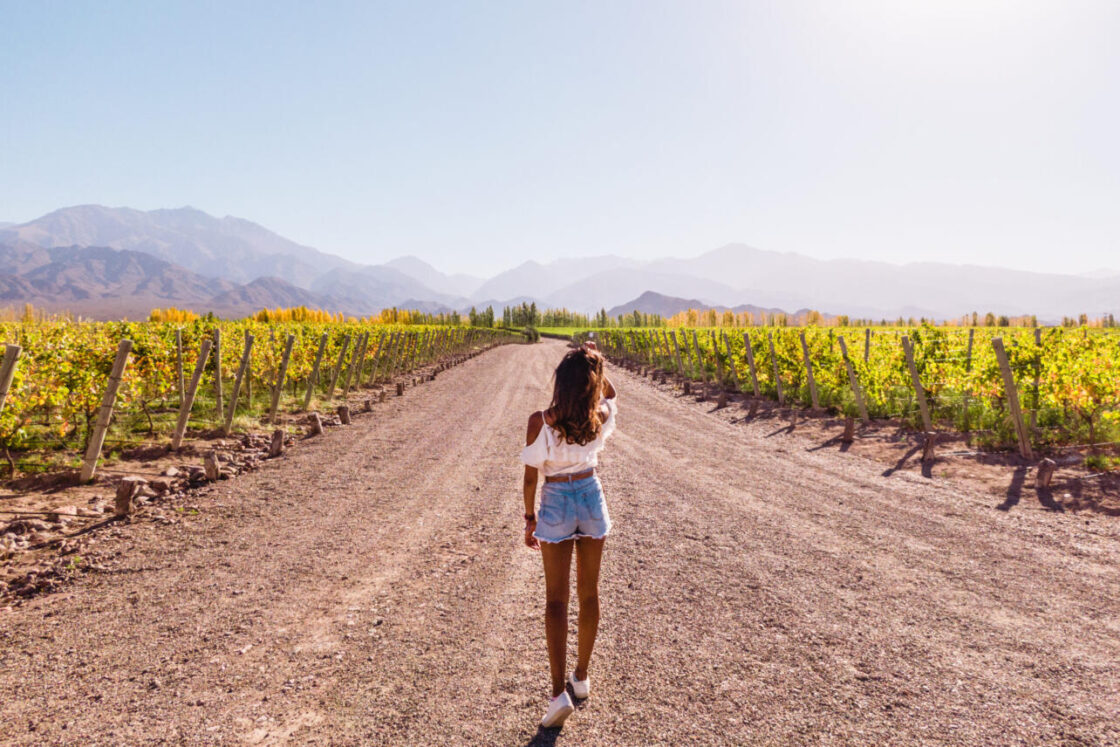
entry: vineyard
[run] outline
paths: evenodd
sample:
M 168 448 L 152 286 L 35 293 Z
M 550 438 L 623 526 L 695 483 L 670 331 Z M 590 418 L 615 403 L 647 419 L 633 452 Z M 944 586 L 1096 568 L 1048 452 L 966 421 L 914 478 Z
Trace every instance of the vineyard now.
M 613 355 L 723 389 L 731 389 L 792 404 L 825 409 L 862 421 L 893 418 L 923 432 L 950 429 L 966 433 L 984 448 L 1017 448 L 1025 456 L 1032 456 L 1034 449 L 1053 450 L 1076 445 L 1112 446 L 1120 439 L 1120 335 L 1112 330 L 1088 329 L 941 328 L 927 327 L 903 329 L 804 328 L 698 329 L 653 328 L 584 330 L 576 335 L 582 340 L 593 334 L 603 349 Z
M 0 374 L 0 444 L 10 473 L 77 465 L 79 451 L 96 458 L 103 448 L 108 456 L 122 448 L 169 437 L 174 445 L 188 432 L 217 430 L 225 434 L 276 419 L 280 413 L 312 410 L 351 391 L 384 383 L 448 356 L 461 355 L 497 344 L 522 340 L 523 336 L 508 331 L 455 326 L 358 323 L 317 323 L 195 320 L 189 323 L 9 323 L 0 325 L 8 344 Z

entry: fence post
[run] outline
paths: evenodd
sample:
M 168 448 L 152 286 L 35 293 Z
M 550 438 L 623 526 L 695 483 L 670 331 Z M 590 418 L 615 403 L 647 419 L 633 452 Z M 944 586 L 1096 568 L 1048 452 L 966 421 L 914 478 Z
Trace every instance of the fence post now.
M 119 343 L 116 355 L 91 437 L 80 472 L 80 482 L 88 482 L 93 478 L 102 449 L 106 433 L 111 419 L 118 390 L 133 344 L 131 340 L 125 339 Z
M 806 338 L 805 331 L 800 331 L 800 339 L 810 391 L 812 407 L 818 410 L 819 404 L 818 393 L 813 372 L 812 364 Z
M 717 376 L 718 388 L 722 391 L 725 387 L 725 372 L 721 356 L 717 337 L 713 328 L 710 332 L 710 339 L 712 343 L 717 372 Z
M 371 368 L 371 374 L 367 381 L 367 386 L 373 386 L 376 380 L 380 359 L 383 357 L 386 332 L 382 330 L 377 342 L 377 346 L 376 351 Z
M 368 344 L 368 332 L 364 332 L 359 339 L 349 366 L 346 375 L 343 385 L 343 399 L 348 395 L 353 377 L 356 371 L 359 378 L 361 374 L 360 368 L 364 362 L 365 351 Z
M 780 406 L 784 406 L 785 402 L 784 394 L 780 374 L 772 332 L 768 331 L 767 333 L 770 355 L 773 366 L 774 379 L 778 398 Z
M 255 338 L 252 334 L 246 334 L 242 357 L 235 378 L 232 392 L 231 392 L 223 429 L 224 434 L 228 436 L 231 432 L 233 420 L 239 396 L 240 388 L 244 377 L 248 369 L 253 342 Z
M 202 339 L 199 355 L 193 374 L 180 407 L 179 415 L 171 444 L 171 451 L 179 450 L 187 426 L 190 412 L 213 343 L 208 339 Z
M 8 393 L 12 383 L 17 363 L 21 353 L 22 349 L 19 345 L 10 344 L 6 345 L 2 364 L 0 364 L 0 412 L 2 412 L 6 399 Z
M 967 433 L 970 429 L 970 390 L 967 387 L 962 397 L 962 404 L 964 409 L 963 420 L 963 430 Z M 972 369 L 973 348 L 975 335 L 975 327 L 969 329 L 965 368 L 966 373 L 970 373 Z
M 281 361 L 277 379 L 273 388 L 269 421 L 274 424 L 277 422 L 277 414 L 280 398 L 282 393 L 291 354 L 295 339 L 295 334 L 288 334 L 285 346 Z
M 177 328 L 175 331 L 176 351 L 177 376 L 178 392 L 181 404 L 183 400 L 185 392 L 185 385 L 183 361 L 182 348 L 182 330 Z
M 318 382 L 321 364 L 329 336 L 328 333 L 322 333 L 320 339 L 312 370 L 309 378 L 301 411 L 306 411 L 309 407 L 314 389 Z
M 671 331 L 671 337 L 673 345 L 677 372 L 679 375 L 683 375 L 684 371 L 681 359 L 679 344 L 676 334 L 676 330 L 675 329 Z
M 760 396 L 760 391 L 752 346 L 748 331 L 743 333 L 745 351 L 751 377 L 753 393 L 755 397 Z
M 222 364 L 221 355 L 221 329 L 216 327 L 213 332 L 214 338 L 214 343 L 212 348 L 215 374 L 215 410 L 218 414 L 220 420 L 224 411 L 223 402 Z
M 1034 374 L 1032 397 L 1032 408 L 1030 414 L 1030 427 L 1032 435 L 1037 432 L 1037 412 L 1039 405 L 1039 395 L 1041 371 L 1041 328 L 1035 327 L 1034 331 L 1035 349 Z
M 865 331 L 864 361 L 865 365 L 869 362 L 869 358 L 871 343 L 872 331 L 868 326 Z
M 929 433 L 933 431 L 931 419 L 925 392 L 921 382 L 914 358 L 913 351 L 909 336 L 903 335 L 901 340 L 916 396 L 919 406 L 923 423 L 924 432 Z
M 1009 364 L 1002 338 L 993 338 L 992 343 L 1005 385 L 1009 408 L 1018 439 L 1021 456 L 1028 460 L 1033 460 L 1033 453 L 1026 428 L 1023 421 L 1016 385 Z
M 838 336 L 838 340 L 842 355 L 847 371 L 852 391 L 862 420 L 865 424 L 869 424 L 869 416 L 856 373 L 850 359 L 844 336 Z
M 345 334 L 343 338 L 337 362 L 333 370 L 329 384 L 329 389 L 327 395 L 328 400 L 333 400 L 335 388 L 345 359 L 345 355 L 349 346 L 349 343 L 351 338 L 349 334 Z

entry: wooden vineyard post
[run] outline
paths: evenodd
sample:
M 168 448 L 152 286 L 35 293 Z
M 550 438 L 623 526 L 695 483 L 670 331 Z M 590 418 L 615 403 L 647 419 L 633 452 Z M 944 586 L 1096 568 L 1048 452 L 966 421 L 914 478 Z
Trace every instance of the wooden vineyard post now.
M 349 393 L 353 378 L 356 374 L 360 378 L 368 341 L 369 333 L 367 332 L 360 337 L 356 347 L 342 387 L 344 399 Z
M 375 374 L 374 382 L 384 379 L 388 381 L 391 375 L 390 366 L 392 362 L 395 351 L 397 336 L 397 331 L 389 333 L 389 337 L 383 357 L 379 350 L 379 357 L 381 361 L 380 373 Z
M 341 372 L 350 340 L 350 335 L 348 334 L 343 337 L 337 362 L 332 372 L 329 384 L 329 389 L 327 395 L 328 400 L 333 399 L 336 385 Z
M 175 329 L 176 353 L 177 377 L 177 391 L 179 395 L 180 405 L 183 400 L 185 391 L 185 385 L 183 361 L 182 348 L 182 329 Z
M 772 361 L 774 378 L 779 405 L 784 406 L 785 401 L 776 352 L 773 340 L 772 332 L 767 332 L 770 356 Z
M 228 436 L 232 429 L 232 423 L 237 405 L 241 384 L 248 370 L 253 342 L 255 338 L 252 334 L 246 334 L 242 357 L 236 374 L 224 422 L 223 433 Z
M 725 332 L 721 332 L 726 353 L 728 360 L 728 364 L 731 368 L 733 375 L 733 379 L 737 390 L 741 392 L 744 391 L 741 375 L 739 373 L 738 369 L 735 365 L 730 346 L 729 340 Z
M 681 358 L 679 345 L 676 333 L 676 330 L 672 330 L 671 335 L 674 351 L 677 373 L 683 376 L 684 370 Z
M 697 332 L 694 328 L 692 331 L 694 349 L 698 368 L 700 372 L 700 377 L 705 386 L 705 393 L 706 395 L 707 381 L 707 375 L 706 368 L 700 355 L 700 349 Z
M 719 348 L 718 339 L 715 334 L 714 330 L 710 330 L 710 338 L 713 349 L 713 354 L 715 359 L 717 374 L 718 389 L 722 391 L 725 386 L 725 372 Z
M 318 383 L 321 364 L 329 337 L 328 333 L 322 333 L 320 339 L 312 370 L 309 378 L 301 411 L 306 411 L 310 405 L 314 389 Z
M 1032 405 L 1030 413 L 1030 430 L 1032 434 L 1037 434 L 1037 413 L 1039 405 L 1039 397 L 1041 370 L 1041 328 L 1035 327 L 1034 332 L 1035 350 L 1034 373 L 1032 396 Z
M 252 361 L 251 357 L 244 378 L 246 401 L 246 408 L 250 410 L 252 409 Z M 251 334 L 249 330 L 245 330 L 245 337 L 248 338 Z
M 966 373 L 970 373 L 972 369 L 973 349 L 975 333 L 975 328 L 970 328 L 968 340 L 965 368 Z M 970 419 L 969 411 L 970 401 L 970 391 L 966 390 L 961 401 L 964 407 L 964 430 L 967 431 L 970 429 L 969 423 Z
M 384 344 L 387 333 L 383 330 L 378 339 L 376 351 L 371 368 L 371 372 L 367 382 L 367 386 L 373 386 L 377 378 L 379 362 L 384 353 Z
M 751 341 L 748 333 L 744 331 L 743 335 L 745 350 L 749 368 L 752 384 L 753 393 L 755 397 L 760 397 L 760 390 L 754 356 Z
M 224 411 L 223 404 L 222 364 L 221 355 L 221 332 L 220 328 L 215 328 L 213 333 L 214 339 L 214 343 L 212 348 L 214 364 L 214 374 L 215 384 L 214 388 L 215 398 L 215 410 L 220 420 Z
M 9 391 L 12 383 L 17 363 L 21 353 L 22 349 L 20 345 L 6 344 L 2 364 L 0 364 L 0 412 L 2 412 Z
M 210 353 L 212 342 L 205 338 L 201 344 L 198 360 L 181 404 L 178 418 L 171 444 L 171 450 L 176 452 L 180 447 L 188 422 L 190 411 Z
M 933 431 L 931 419 L 925 392 L 920 380 L 913 354 L 913 349 L 909 337 L 904 335 L 901 339 L 908 368 L 910 373 L 915 394 L 918 402 L 923 424 L 924 432 L 929 433 Z
M 275 424 L 277 422 L 278 408 L 286 376 L 290 358 L 296 335 L 288 334 L 276 382 L 273 388 L 269 419 L 271 423 Z
M 1016 385 L 1009 364 L 1002 338 L 993 338 L 992 343 L 1003 378 L 1011 415 L 1018 439 L 1020 454 L 1024 459 L 1033 460 L 1033 453 L 1027 430 L 1023 421 Z
M 861 419 L 864 424 L 868 424 L 870 419 L 855 370 L 849 356 L 846 342 L 843 336 L 838 336 L 838 340 L 842 355 L 847 371 L 851 387 Z
M 800 340 L 803 353 L 805 367 L 810 391 L 812 407 L 815 409 L 819 409 L 819 402 L 818 393 L 815 381 L 811 359 L 807 342 L 805 332 L 801 330 L 800 335 Z
M 118 390 L 133 344 L 131 340 L 125 339 L 119 343 L 116 355 L 98 414 L 80 472 L 80 481 L 84 483 L 89 481 L 93 478 L 102 449 L 106 433 L 110 423 Z
M 865 328 L 865 344 L 863 354 L 864 362 L 865 364 L 869 363 L 869 358 L 871 343 L 872 332 L 870 328 Z

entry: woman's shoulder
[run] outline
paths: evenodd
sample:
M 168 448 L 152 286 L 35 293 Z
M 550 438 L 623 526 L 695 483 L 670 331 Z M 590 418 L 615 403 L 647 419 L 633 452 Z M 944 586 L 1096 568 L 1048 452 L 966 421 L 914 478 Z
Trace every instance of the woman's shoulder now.
M 527 444 L 531 444 L 535 441 L 543 427 L 547 424 L 547 417 L 545 411 L 535 411 L 529 416 L 527 428 L 527 435 L 526 440 Z

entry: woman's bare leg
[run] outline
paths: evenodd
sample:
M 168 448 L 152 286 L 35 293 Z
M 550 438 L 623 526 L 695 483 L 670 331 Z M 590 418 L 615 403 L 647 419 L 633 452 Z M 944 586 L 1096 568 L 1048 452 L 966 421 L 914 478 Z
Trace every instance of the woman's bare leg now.
M 551 673 L 553 697 L 560 695 L 565 688 L 567 627 L 568 604 L 570 593 L 570 568 L 574 540 L 558 543 L 540 542 L 545 574 L 546 592 L 545 626 Z M 581 637 L 582 635 L 582 604 L 581 606 Z
M 597 633 L 599 618 L 599 609 L 598 586 L 601 560 L 605 539 L 580 538 L 576 541 L 577 563 L 577 592 L 579 601 L 578 638 L 578 655 L 577 664 L 574 674 L 577 680 L 587 680 L 587 673 Z

